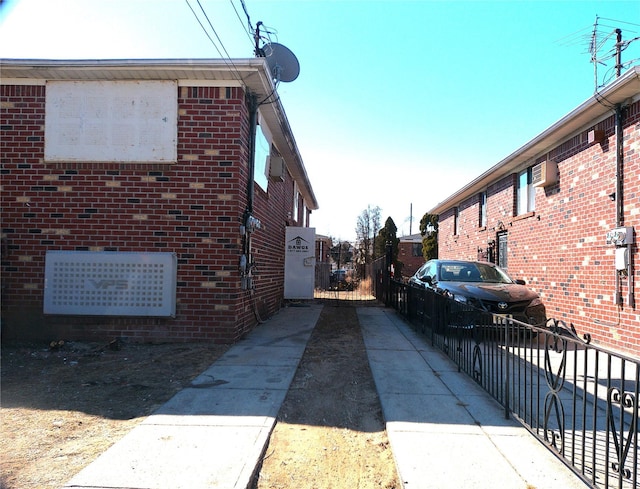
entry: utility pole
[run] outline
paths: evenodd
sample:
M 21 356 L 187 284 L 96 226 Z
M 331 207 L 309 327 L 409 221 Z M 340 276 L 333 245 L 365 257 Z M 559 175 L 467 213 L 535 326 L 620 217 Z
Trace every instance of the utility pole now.
M 256 25 L 256 27 L 254 33 L 254 41 L 255 45 L 254 49 L 254 53 L 256 57 L 265 57 L 265 52 L 259 47 L 260 35 L 260 26 L 264 24 L 260 20 Z
M 410 220 L 409 225 L 410 223 L 409 235 L 412 235 L 412 224 L 413 216 L 412 203 L 410 203 Z
M 616 34 L 616 63 L 615 67 L 616 71 L 616 78 L 621 77 L 622 63 L 621 59 L 622 45 L 622 32 L 619 28 L 615 30 Z

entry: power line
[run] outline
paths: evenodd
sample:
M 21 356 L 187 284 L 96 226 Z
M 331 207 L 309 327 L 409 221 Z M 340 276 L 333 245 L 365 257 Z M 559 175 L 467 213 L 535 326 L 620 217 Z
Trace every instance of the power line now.
M 244 29 L 250 36 L 253 42 L 256 56 L 262 56 L 258 42 L 262 41 L 267 44 L 272 42 L 271 36 L 275 36 L 277 40 L 277 31 L 274 29 L 267 26 L 261 21 L 257 22 L 254 29 L 246 4 L 244 0 L 240 0 L 247 22 L 248 29 Z M 234 9 L 241 23 L 243 23 L 237 10 L 234 5 Z M 233 0 L 229 0 L 231 1 L 233 6 Z M 262 31 L 259 27 L 263 27 Z
M 238 19 L 252 46 L 253 46 L 253 35 L 252 31 L 253 31 L 247 11 L 243 1 L 241 0 L 242 5 L 244 10 L 247 17 L 248 25 L 248 29 L 245 25 L 233 1 L 234 0 L 229 0 L 231 5 L 235 12 Z
M 246 28 L 245 31 L 250 37 L 254 43 L 255 55 L 258 56 L 265 56 L 258 44 L 260 40 L 266 43 L 271 43 L 271 35 L 277 35 L 277 32 L 273 29 L 266 27 L 260 20 L 257 24 L 254 30 L 246 4 L 244 0 L 240 0 L 243 11 L 246 17 L 248 30 Z M 278 83 L 275 83 L 274 87 L 271 92 L 267 96 L 257 103 L 259 106 L 266 105 L 278 102 L 280 99 L 277 89 Z M 233 7 L 239 20 L 243 24 L 242 20 L 238 11 L 233 4 L 233 0 L 230 1 Z M 260 32 L 260 26 L 265 28 Z M 266 36 L 262 36 L 261 32 L 267 35 Z
M 234 74 L 235 78 L 242 83 L 242 76 L 231 58 L 222 41 L 200 1 L 196 0 L 204 17 L 221 47 L 219 47 L 209 33 L 206 27 L 200 19 L 200 18 L 189 2 L 189 0 L 185 0 L 190 9 L 207 37 L 211 43 L 216 49 L 223 60 Z M 277 83 L 270 93 L 261 100 L 256 102 L 258 106 L 266 105 L 278 102 L 281 98 L 277 92 Z M 243 0 L 241 1 L 250 27 L 250 19 Z M 256 50 L 257 46 L 258 38 L 263 40 L 268 38 L 258 34 L 256 40 Z M 270 30 L 265 30 L 268 36 L 275 33 Z M 236 10 L 239 19 L 241 19 Z M 258 25 L 262 25 L 261 21 Z M 233 0 L 231 2 L 233 6 Z M 225 54 L 223 55 L 222 50 Z
M 219 47 L 209 33 L 206 27 L 200 19 L 200 18 L 189 2 L 189 0 L 185 0 L 191 11 L 209 40 L 216 49 L 223 60 L 232 71 L 238 81 L 242 82 L 242 77 L 238 69 L 231 58 L 207 13 L 199 0 L 196 1 L 210 28 L 221 47 Z M 247 24 L 255 38 L 256 56 L 258 53 L 258 41 L 262 40 L 266 42 L 270 42 L 270 36 L 276 34 L 275 30 L 265 28 L 264 32 L 266 36 L 260 34 L 259 26 L 264 24 L 261 22 L 257 23 L 256 30 L 252 29 L 250 18 L 244 0 L 240 0 L 245 14 L 247 18 Z M 272 90 L 267 96 L 257 103 L 259 105 L 269 104 L 277 102 L 280 98 L 276 90 L 277 83 Z M 233 4 L 233 0 L 230 1 L 242 25 L 242 20 L 237 10 Z M 242 26 L 248 35 L 249 32 Z
M 192 7 L 189 2 L 189 0 L 185 0 L 185 2 L 188 6 L 205 34 L 220 56 L 222 58 L 222 54 L 219 47 L 216 44 L 209 34 L 195 11 Z
M 612 19 L 604 18 L 600 17 L 601 20 L 605 20 L 607 21 L 614 22 L 617 24 L 624 24 L 631 25 L 635 26 L 640 27 L 640 24 L 631 22 L 623 21 Z
M 242 77 L 238 69 L 234 64 L 216 30 L 199 0 L 196 0 L 200 9 L 214 34 L 220 44 L 221 48 L 218 47 L 218 46 L 208 32 L 206 28 L 189 2 L 189 0 L 185 0 L 185 1 L 207 37 L 218 53 L 220 57 L 231 70 L 237 80 L 238 81 L 242 81 Z M 221 47 L 225 54 L 224 56 L 222 52 Z
M 247 24 L 250 32 L 253 33 L 253 26 L 251 22 L 249 14 L 245 4 L 244 0 L 240 0 L 243 10 L 247 19 Z
M 201 0 L 196 0 L 200 9 L 205 17 L 210 27 L 217 39 L 225 53 L 227 57 L 227 59 L 232 60 L 217 32 L 202 5 L 200 1 Z

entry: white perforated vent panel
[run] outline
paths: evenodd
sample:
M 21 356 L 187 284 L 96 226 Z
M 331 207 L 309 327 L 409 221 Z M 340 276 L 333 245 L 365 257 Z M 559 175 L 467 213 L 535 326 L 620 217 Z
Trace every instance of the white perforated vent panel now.
M 48 251 L 46 255 L 45 273 L 44 314 L 126 316 L 175 316 L 177 259 L 175 253 L 90 252 L 57 251 Z

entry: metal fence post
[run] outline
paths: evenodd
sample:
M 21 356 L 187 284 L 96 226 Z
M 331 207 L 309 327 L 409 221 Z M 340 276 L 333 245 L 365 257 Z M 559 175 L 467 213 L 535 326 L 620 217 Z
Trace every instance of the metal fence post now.
M 384 280 L 385 298 L 385 305 L 389 306 L 391 302 L 391 277 L 392 255 L 392 244 L 390 240 L 385 243 L 385 266 L 383 280 Z

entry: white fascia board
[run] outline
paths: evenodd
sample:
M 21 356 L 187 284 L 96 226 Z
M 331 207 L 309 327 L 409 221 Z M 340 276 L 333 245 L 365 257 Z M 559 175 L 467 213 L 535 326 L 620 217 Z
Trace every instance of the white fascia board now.
M 547 152 L 564 141 L 606 118 L 611 116 L 615 104 L 626 104 L 634 102 L 640 98 L 640 66 L 634 66 L 613 82 L 563 117 L 543 132 L 447 198 L 430 210 L 429 214 L 439 214 L 457 205 L 473 195 L 485 190 L 487 186 L 492 184 L 510 174 L 515 172 L 526 163 Z

